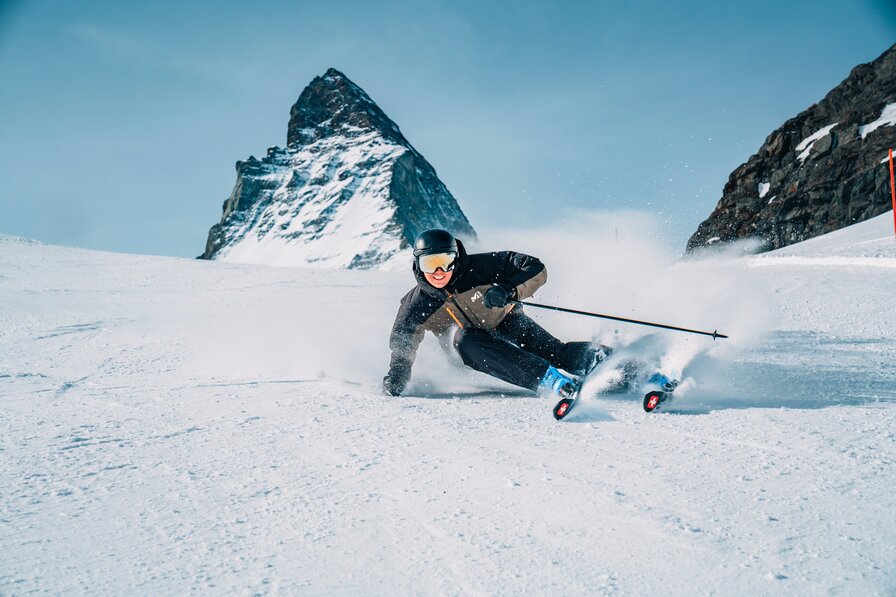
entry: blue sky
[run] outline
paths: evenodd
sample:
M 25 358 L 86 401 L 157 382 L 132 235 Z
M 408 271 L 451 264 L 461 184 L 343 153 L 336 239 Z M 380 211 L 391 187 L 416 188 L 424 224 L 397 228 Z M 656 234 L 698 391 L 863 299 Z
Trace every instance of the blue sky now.
M 859 63 L 871 61 L 896 41 L 896 12 L 893 1 L 589 2 L 429 2 L 100 2 L 0 1 L 0 177 L 0 232 L 62 244 L 119 251 L 192 257 L 199 254 L 235 181 L 234 162 L 284 143 L 290 107 L 311 78 L 334 66 L 364 88 L 432 164 L 476 228 L 529 227 L 576 217 L 576 210 L 633 209 L 656 212 L 671 243 L 680 246 L 714 207 L 730 172 L 756 151 L 770 132 L 821 98 Z

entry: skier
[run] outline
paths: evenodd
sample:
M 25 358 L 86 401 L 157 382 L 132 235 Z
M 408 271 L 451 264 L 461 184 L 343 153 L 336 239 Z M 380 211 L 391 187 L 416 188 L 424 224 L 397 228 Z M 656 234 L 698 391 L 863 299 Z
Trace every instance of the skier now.
M 465 365 L 513 384 L 534 391 L 546 390 L 562 398 L 576 396 L 581 386 L 581 379 L 610 354 L 610 347 L 594 346 L 588 342 L 561 342 L 526 315 L 521 306 L 511 301 L 527 299 L 546 282 L 546 268 L 538 258 L 510 251 L 484 253 L 468 255 L 462 243 L 445 230 L 433 229 L 422 233 L 415 239 L 413 270 L 418 284 L 402 298 L 390 337 L 391 360 L 388 374 L 384 378 L 384 391 L 394 396 L 400 395 L 409 381 L 418 346 L 427 330 L 444 340 L 450 340 Z

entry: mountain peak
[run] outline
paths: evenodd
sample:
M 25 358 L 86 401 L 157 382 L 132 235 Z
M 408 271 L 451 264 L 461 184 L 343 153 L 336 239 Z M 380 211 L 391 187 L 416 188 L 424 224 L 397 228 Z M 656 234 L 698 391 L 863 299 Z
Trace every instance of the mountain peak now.
M 330 67 L 326 72 L 324 76 L 332 78 L 340 78 L 347 79 L 347 77 L 340 71 L 334 67 Z
M 420 231 L 433 228 L 448 229 L 465 240 L 476 239 L 475 233 L 456 201 L 426 159 L 410 145 L 398 128 L 362 89 L 333 67 L 311 81 L 291 109 L 287 148 L 271 147 L 265 157 L 237 162 L 237 182 L 223 206 L 221 221 L 211 227 L 202 258 L 274 265 L 298 265 L 318 267 L 373 268 L 409 267 L 409 248 Z
M 291 109 L 287 135 L 287 146 L 308 143 L 331 134 L 337 129 L 349 134 L 353 128 L 363 132 L 376 131 L 388 139 L 403 144 L 408 144 L 397 126 L 370 98 L 364 91 L 339 70 L 330 67 L 323 76 L 315 77 L 303 91 Z

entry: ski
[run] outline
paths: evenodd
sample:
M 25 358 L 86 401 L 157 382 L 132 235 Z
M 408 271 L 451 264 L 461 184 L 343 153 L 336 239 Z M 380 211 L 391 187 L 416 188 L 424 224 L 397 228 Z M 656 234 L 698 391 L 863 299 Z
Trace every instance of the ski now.
M 647 381 L 646 390 L 643 401 L 643 407 L 645 411 L 649 413 L 657 410 L 661 404 L 668 402 L 672 398 L 675 388 L 680 384 L 678 380 L 671 379 L 658 372 L 652 375 Z
M 603 387 L 601 393 L 609 394 L 634 390 L 639 385 L 636 380 L 642 380 L 641 389 L 644 393 L 643 404 L 644 411 L 649 413 L 659 409 L 661 405 L 670 401 L 680 381 L 658 372 L 654 373 L 645 379 L 644 372 L 645 364 L 632 359 L 627 359 L 615 364 L 618 377 L 610 380 L 610 384 Z M 558 421 L 567 417 L 572 410 L 580 396 L 581 390 L 588 378 L 584 376 L 579 378 L 577 387 L 569 395 L 563 396 L 557 401 L 552 410 L 553 417 Z

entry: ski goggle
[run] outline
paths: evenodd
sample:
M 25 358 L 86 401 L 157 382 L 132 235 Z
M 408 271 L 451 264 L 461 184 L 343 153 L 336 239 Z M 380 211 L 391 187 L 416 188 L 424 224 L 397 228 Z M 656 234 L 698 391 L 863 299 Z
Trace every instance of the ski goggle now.
M 451 252 L 439 253 L 426 255 L 422 255 L 417 258 L 418 267 L 422 272 L 430 274 L 434 273 L 439 268 L 446 272 L 453 270 L 456 260 L 456 253 Z

